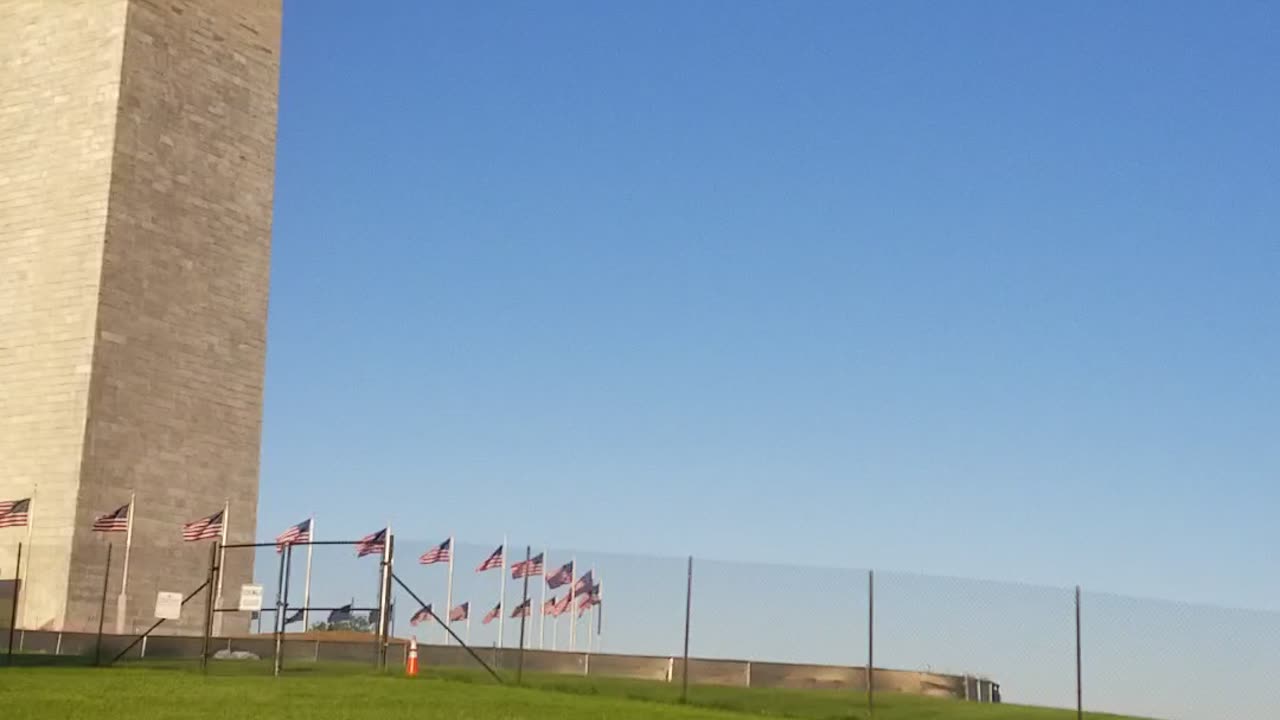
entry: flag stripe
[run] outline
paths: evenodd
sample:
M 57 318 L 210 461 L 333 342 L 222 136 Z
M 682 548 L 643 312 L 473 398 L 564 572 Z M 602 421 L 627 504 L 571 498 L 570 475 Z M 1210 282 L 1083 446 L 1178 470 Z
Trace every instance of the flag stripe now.
M 555 589 L 572 582 L 574 570 L 573 561 L 561 567 L 554 573 L 546 577 L 546 583 L 550 588 Z
M 452 538 L 450 538 L 424 553 L 419 559 L 420 564 L 426 565 L 444 562 L 449 562 L 451 556 L 452 546 Z
M 504 546 L 500 545 L 491 554 L 488 558 L 477 567 L 476 572 L 484 572 L 489 570 L 501 568 L 504 561 Z
M 384 528 L 361 539 L 357 544 L 357 557 L 363 557 L 369 555 L 383 552 L 385 548 L 387 529 Z
M 188 542 L 195 541 L 218 539 L 221 535 L 223 524 L 223 510 L 212 515 L 184 524 L 183 529 L 183 539 Z
M 11 501 L 0 501 L 0 528 L 27 526 L 29 522 L 30 506 L 30 498 Z
M 129 520 L 128 514 L 130 505 L 126 504 L 111 513 L 97 517 L 92 524 L 92 531 L 99 532 L 127 532 Z
M 292 526 L 276 538 L 276 546 L 277 553 L 282 553 L 285 545 L 299 543 L 307 543 L 311 541 L 311 525 L 312 521 L 310 518 L 302 522 Z
M 469 602 L 465 602 L 450 611 L 449 620 L 451 622 L 455 622 L 467 620 L 469 615 Z
M 530 577 L 543 575 L 544 571 L 544 554 L 540 554 L 526 561 L 519 562 L 512 565 L 512 579 L 520 579 L 530 575 Z

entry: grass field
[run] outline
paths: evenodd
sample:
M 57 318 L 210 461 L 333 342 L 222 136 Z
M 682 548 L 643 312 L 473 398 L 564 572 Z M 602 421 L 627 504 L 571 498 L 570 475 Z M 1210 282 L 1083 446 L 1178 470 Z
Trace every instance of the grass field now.
M 271 678 L 269 665 L 243 662 L 215 663 L 208 678 L 190 670 L 191 666 L 132 666 L 103 669 L 76 667 L 0 667 L 0 703 L 5 718 L 84 718 L 121 717 L 137 720 L 153 718 L 295 718 L 311 720 L 412 718 L 496 720 L 572 719 L 627 720 L 635 718 L 722 718 L 773 717 L 806 720 L 855 720 L 869 717 L 861 694 L 831 691 L 802 691 L 693 687 L 689 705 L 679 704 L 679 686 L 653 682 L 530 675 L 524 687 L 500 686 L 471 671 L 427 672 L 418 679 L 379 675 L 347 666 L 317 666 L 296 669 L 280 679 Z M 900 695 L 877 696 L 876 720 L 1072 720 L 1075 712 L 1004 705 L 987 705 Z M 1116 716 L 1086 715 L 1098 720 Z

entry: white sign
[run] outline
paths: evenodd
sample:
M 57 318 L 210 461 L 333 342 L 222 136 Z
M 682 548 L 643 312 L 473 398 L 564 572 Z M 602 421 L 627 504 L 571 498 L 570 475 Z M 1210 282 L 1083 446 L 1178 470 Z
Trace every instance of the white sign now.
M 180 619 L 183 597 L 182 593 L 160 591 L 157 595 L 155 614 L 155 618 L 170 620 L 176 620 Z
M 263 588 L 261 585 L 246 584 L 241 586 L 241 590 L 239 604 L 239 611 L 258 612 L 262 610 Z

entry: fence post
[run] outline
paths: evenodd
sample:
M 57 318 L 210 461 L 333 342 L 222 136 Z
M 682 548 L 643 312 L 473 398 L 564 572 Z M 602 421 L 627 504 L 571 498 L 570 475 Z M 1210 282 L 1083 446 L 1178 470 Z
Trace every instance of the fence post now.
M 207 672 L 207 668 L 209 656 L 209 645 L 211 637 L 215 612 L 215 601 L 213 588 L 215 583 L 215 578 L 218 571 L 218 555 L 219 543 L 215 540 L 210 549 L 210 561 L 206 584 L 206 603 L 202 642 L 201 663 L 202 672 Z M 150 634 L 150 629 L 144 635 L 143 640 Z M 152 629 L 157 626 L 153 624 Z
M 867 682 L 867 703 L 869 714 L 873 717 L 875 712 L 874 697 L 874 587 L 874 570 L 868 570 L 868 652 L 866 678 Z
M 1082 657 L 1081 634 L 1081 588 L 1077 585 L 1075 589 L 1075 627 L 1076 649 L 1076 684 L 1077 716 L 1078 720 L 1083 720 L 1082 683 Z
M 8 636 L 7 663 L 12 665 L 14 634 L 16 626 L 17 612 L 19 597 L 22 592 L 22 582 L 19 578 L 23 548 L 23 544 L 19 542 L 17 548 L 17 555 L 13 585 L 13 594 L 11 599 L 10 618 Z
M 284 590 L 287 579 L 287 552 L 290 546 L 286 544 L 285 551 L 279 554 L 279 563 L 276 602 L 276 609 L 273 626 L 273 676 L 279 676 L 281 668 L 282 641 L 284 614 Z
M 527 545 L 525 563 L 523 567 L 523 594 L 521 607 L 525 607 L 525 610 L 521 616 L 520 631 L 520 640 L 517 671 L 517 684 L 522 684 L 524 661 L 526 622 L 529 615 L 530 609 L 525 606 L 529 601 L 528 589 L 529 577 L 529 563 L 531 559 L 531 547 Z M 450 607 L 447 612 L 453 612 Z M 508 550 L 504 547 L 504 553 Z M 505 575 L 505 566 L 503 570 Z
M 101 666 L 101 661 L 102 641 L 105 616 L 105 612 L 111 564 L 112 551 L 113 545 L 108 543 L 101 598 L 100 603 L 100 614 L 97 632 L 95 651 L 95 666 Z
M 689 555 L 687 567 L 686 606 L 684 632 L 682 679 L 682 692 L 681 699 L 686 704 L 688 700 L 689 672 L 689 651 L 691 616 L 691 602 L 693 582 L 693 557 Z
M 389 620 L 388 616 L 391 585 L 392 566 L 394 550 L 394 535 L 388 532 L 384 548 L 381 571 L 379 595 L 379 621 L 376 629 L 378 646 L 376 660 L 378 670 L 386 671 Z
M 291 566 L 292 544 L 286 544 L 283 553 L 283 581 L 281 593 L 280 608 L 277 613 L 279 628 L 279 632 L 276 637 L 273 675 L 278 677 L 283 668 L 283 646 L 285 630 L 288 619 L 288 607 Z

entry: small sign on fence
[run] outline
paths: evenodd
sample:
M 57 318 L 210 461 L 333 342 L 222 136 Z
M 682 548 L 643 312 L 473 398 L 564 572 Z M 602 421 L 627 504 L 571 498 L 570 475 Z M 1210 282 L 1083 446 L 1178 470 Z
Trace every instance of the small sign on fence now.
M 263 588 L 261 585 L 245 584 L 241 586 L 239 605 L 239 611 L 258 612 L 262 610 Z
M 155 617 L 159 619 L 174 620 L 180 619 L 183 597 L 182 593 L 161 591 L 157 595 L 155 611 Z

